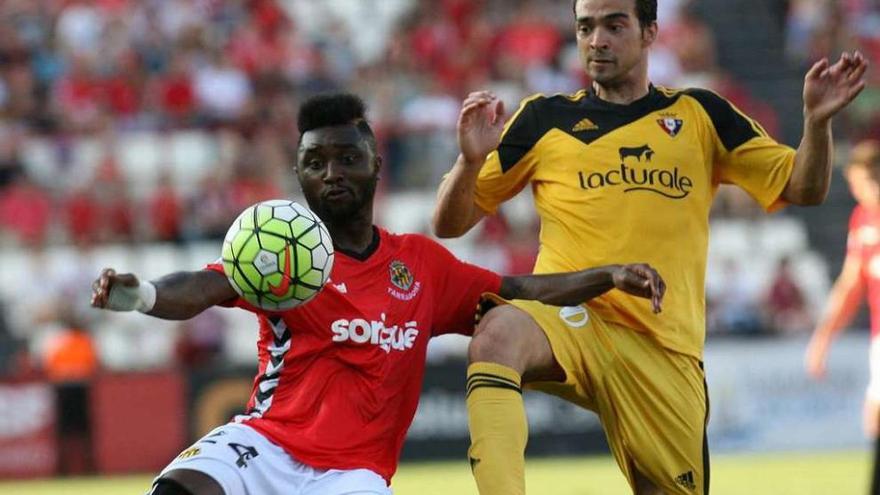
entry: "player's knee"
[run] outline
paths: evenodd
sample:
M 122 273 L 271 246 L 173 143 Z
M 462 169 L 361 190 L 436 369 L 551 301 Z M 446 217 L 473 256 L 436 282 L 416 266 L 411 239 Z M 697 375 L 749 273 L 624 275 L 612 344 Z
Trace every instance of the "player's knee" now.
M 218 482 L 211 477 L 199 471 L 188 469 L 175 469 L 166 473 L 156 481 L 152 490 L 148 495 L 225 495 L 223 489 Z
M 634 492 L 637 495 L 662 495 L 665 493 L 645 475 L 641 473 L 638 469 L 634 468 L 633 471 L 635 483 Z
M 536 325 L 527 314 L 512 306 L 499 306 L 489 311 L 480 322 L 469 345 L 468 354 L 470 362 L 491 362 L 500 364 L 513 368 L 522 373 L 527 363 L 529 344 L 528 336 Z
M 176 481 L 164 478 L 160 478 L 154 485 L 148 495 L 197 495 L 192 492 Z

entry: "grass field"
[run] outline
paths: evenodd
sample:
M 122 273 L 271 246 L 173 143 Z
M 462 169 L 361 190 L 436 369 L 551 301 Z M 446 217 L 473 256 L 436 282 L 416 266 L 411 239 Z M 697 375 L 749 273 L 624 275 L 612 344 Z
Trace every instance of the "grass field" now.
M 864 452 L 846 452 L 818 454 L 729 455 L 714 456 L 712 467 L 712 494 L 717 495 L 750 495 L 757 494 L 790 495 L 842 495 L 867 493 L 870 456 Z M 627 486 L 612 460 L 605 457 L 587 458 L 542 459 L 530 460 L 527 465 L 528 495 L 609 495 L 630 493 Z M 393 488 L 396 495 L 477 495 L 466 461 L 422 464 L 402 464 L 394 480 Z M 143 493 L 151 480 L 150 475 L 108 478 L 77 478 L 12 482 L 0 482 L 0 495 L 107 495 Z

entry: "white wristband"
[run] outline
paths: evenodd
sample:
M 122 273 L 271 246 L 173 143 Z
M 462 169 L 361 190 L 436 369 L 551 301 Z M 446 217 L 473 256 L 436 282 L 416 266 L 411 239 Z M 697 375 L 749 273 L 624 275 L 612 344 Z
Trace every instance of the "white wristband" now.
M 141 303 L 139 307 L 135 308 L 138 312 L 146 313 L 153 309 L 157 298 L 157 290 L 155 285 L 147 280 L 139 284 L 138 289 L 139 298 Z
M 117 311 L 138 311 L 144 313 L 148 313 L 154 307 L 157 296 L 157 291 L 155 285 L 148 281 L 141 281 L 137 287 L 132 287 L 121 285 L 115 285 L 111 287 L 106 306 L 106 309 Z

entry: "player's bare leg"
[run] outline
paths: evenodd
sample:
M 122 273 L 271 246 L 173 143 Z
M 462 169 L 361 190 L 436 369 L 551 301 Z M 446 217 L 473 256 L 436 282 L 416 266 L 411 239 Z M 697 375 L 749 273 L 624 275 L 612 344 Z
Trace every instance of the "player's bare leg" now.
M 873 439 L 878 437 L 878 432 L 880 432 L 880 402 L 877 401 L 869 397 L 864 401 L 863 418 L 864 423 L 863 425 L 864 431 L 867 436 Z
M 468 350 L 470 363 L 485 361 L 503 365 L 511 368 L 524 377 L 524 381 L 561 381 L 565 379 L 565 374 L 554 358 L 550 344 L 546 336 L 531 316 L 514 306 L 502 305 L 492 309 L 483 317 L 475 331 Z
M 865 400 L 864 407 L 864 428 L 865 432 L 873 441 L 874 446 L 873 459 L 873 467 L 871 477 L 871 483 L 870 494 L 880 494 L 880 436 L 877 435 L 880 430 L 880 402 L 869 397 Z
M 189 469 L 175 469 L 166 473 L 157 481 L 156 485 L 150 494 L 163 495 L 225 495 L 223 490 L 219 483 L 209 476 L 201 472 Z M 163 480 L 169 480 L 171 483 L 163 483 Z
M 634 492 L 638 495 L 663 495 L 663 491 L 655 485 L 637 469 L 632 469 L 635 486 Z

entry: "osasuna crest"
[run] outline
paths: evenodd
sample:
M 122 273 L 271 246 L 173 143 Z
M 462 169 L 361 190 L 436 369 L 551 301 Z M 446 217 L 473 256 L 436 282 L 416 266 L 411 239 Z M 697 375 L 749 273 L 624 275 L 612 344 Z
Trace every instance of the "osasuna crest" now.
M 390 279 L 393 285 L 402 290 L 407 291 L 411 288 L 414 281 L 414 277 L 406 265 L 402 261 L 395 260 L 389 265 Z
M 657 121 L 661 128 L 671 137 L 675 137 L 680 131 L 683 125 L 683 120 L 669 117 L 665 118 L 659 119 Z

